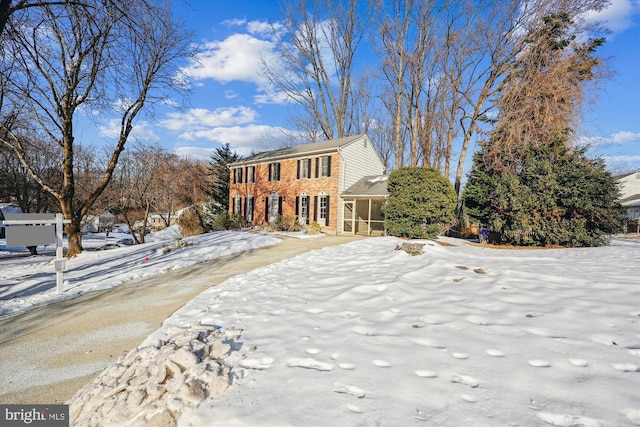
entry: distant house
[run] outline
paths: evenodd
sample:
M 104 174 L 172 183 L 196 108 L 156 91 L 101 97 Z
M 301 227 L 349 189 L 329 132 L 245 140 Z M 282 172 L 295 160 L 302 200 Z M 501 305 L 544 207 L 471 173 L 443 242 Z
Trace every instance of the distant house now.
M 619 203 L 626 209 L 627 231 L 630 232 L 640 233 L 640 172 L 636 172 L 624 175 L 623 175 L 616 178 L 616 179 L 620 193 Z
M 173 225 L 177 223 L 179 218 L 179 214 L 177 212 L 172 214 L 167 214 L 153 213 L 149 215 L 148 221 L 151 228 L 156 229 L 162 229 L 167 226 L 166 219 L 169 221 L 169 225 Z
M 22 210 L 20 206 L 14 203 L 0 203 L 0 221 L 3 221 L 5 219 L 4 214 L 22 213 Z M 3 225 L 0 225 L 0 238 L 5 238 L 5 229 Z
M 86 215 L 82 223 L 82 233 L 103 232 L 107 232 L 112 231 L 115 225 L 116 221 L 116 215 L 109 211 L 107 210 L 98 213 L 90 214 Z
M 351 189 L 364 178 L 381 175 L 384 171 L 384 165 L 365 134 L 333 140 L 303 145 L 260 153 L 230 165 L 229 214 L 240 214 L 251 224 L 267 224 L 276 221 L 278 217 L 294 216 L 300 224 L 318 223 L 325 233 L 372 234 L 372 227 L 362 228 L 358 214 L 370 209 L 376 211 L 367 217 L 371 226 L 371 218 L 381 221 L 380 207 L 385 195 L 369 198 L 365 193 L 359 195 L 361 186 Z M 374 227 L 377 231 L 383 227 L 383 223 L 378 221 Z

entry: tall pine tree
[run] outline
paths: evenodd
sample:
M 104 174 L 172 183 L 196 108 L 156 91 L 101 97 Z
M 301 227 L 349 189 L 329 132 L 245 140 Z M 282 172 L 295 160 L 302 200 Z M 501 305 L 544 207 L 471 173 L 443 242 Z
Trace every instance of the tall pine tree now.
M 226 143 L 223 147 L 217 148 L 211 158 L 209 165 L 209 173 L 212 178 L 212 182 L 209 187 L 207 193 L 211 198 L 213 202 L 212 213 L 216 214 L 228 212 L 229 206 L 229 197 L 230 175 L 228 165 L 242 159 L 236 152 L 231 150 L 229 143 Z
M 481 150 L 474 158 L 473 168 L 463 195 L 467 212 L 471 218 L 484 224 L 499 234 L 502 242 L 517 245 L 597 246 L 606 242 L 609 235 L 618 230 L 620 208 L 616 201 L 617 191 L 613 178 L 606 170 L 602 161 L 588 159 L 584 149 L 574 149 L 570 143 L 572 130 L 578 120 L 583 100 L 585 83 L 598 78 L 601 60 L 593 55 L 597 47 L 604 43 L 604 39 L 592 39 L 578 44 L 576 34 L 571 34 L 572 22 L 564 13 L 543 18 L 543 25 L 532 31 L 526 39 L 527 47 L 515 61 L 511 71 L 503 82 L 499 104 L 500 110 L 496 125 L 488 141 L 481 144 Z

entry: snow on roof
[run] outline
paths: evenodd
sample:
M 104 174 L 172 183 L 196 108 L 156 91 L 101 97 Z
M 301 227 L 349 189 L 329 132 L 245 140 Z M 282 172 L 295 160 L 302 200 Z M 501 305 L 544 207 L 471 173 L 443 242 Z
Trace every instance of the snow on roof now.
M 387 186 L 388 175 L 375 175 L 373 176 L 366 176 L 362 178 L 342 193 L 342 196 L 350 196 L 354 197 L 358 196 L 369 197 L 385 197 L 388 195 Z

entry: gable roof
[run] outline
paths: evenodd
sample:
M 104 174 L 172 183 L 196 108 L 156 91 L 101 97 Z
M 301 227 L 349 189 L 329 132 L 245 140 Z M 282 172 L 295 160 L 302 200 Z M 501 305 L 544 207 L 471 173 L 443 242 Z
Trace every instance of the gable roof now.
M 342 193 L 341 196 L 345 197 L 386 197 L 388 194 L 387 185 L 388 175 L 376 175 L 372 176 L 366 176 L 362 178 Z
M 232 163 L 228 166 L 238 165 L 242 165 L 254 163 L 258 163 L 308 155 L 316 155 L 336 151 L 340 148 L 360 139 L 366 135 L 362 134 L 353 136 L 319 142 L 300 145 L 274 150 L 259 153 L 237 162 Z

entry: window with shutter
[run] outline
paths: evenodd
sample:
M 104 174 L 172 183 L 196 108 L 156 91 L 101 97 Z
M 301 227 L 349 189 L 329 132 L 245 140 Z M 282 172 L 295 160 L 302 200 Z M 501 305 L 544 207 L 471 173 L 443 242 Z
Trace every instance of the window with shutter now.
M 302 159 L 297 161 L 298 170 L 297 171 L 297 178 L 300 179 L 306 179 L 311 178 L 311 159 Z
M 318 175 L 318 172 L 320 177 L 329 177 L 331 174 L 331 157 L 329 156 L 323 156 L 319 158 L 319 171 L 315 174 Z
M 280 179 L 280 163 L 271 163 L 269 166 L 269 181 L 279 181 Z

